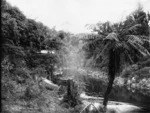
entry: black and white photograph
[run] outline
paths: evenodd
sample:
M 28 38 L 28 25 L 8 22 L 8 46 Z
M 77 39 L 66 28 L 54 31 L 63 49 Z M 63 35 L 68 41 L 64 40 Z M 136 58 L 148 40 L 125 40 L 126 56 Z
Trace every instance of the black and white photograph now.
M 1 73 L 1 113 L 150 113 L 150 0 L 1 0 Z

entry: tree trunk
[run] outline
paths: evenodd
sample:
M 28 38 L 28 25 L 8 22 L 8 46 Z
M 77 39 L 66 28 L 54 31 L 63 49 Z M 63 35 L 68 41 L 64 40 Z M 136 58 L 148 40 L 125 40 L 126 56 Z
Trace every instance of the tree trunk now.
M 108 102 L 109 95 L 112 89 L 115 76 L 111 76 L 109 79 L 109 81 L 106 92 L 105 93 L 103 103 L 104 107 L 106 107 Z

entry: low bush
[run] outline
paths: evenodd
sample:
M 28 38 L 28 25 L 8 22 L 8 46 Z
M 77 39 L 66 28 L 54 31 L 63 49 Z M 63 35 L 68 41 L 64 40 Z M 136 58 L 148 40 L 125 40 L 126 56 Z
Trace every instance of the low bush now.
M 103 96 L 106 89 L 107 83 L 108 81 L 106 77 L 103 78 L 103 79 L 95 77 L 91 75 L 84 75 L 82 78 L 85 83 L 85 93 L 86 91 L 88 95 Z

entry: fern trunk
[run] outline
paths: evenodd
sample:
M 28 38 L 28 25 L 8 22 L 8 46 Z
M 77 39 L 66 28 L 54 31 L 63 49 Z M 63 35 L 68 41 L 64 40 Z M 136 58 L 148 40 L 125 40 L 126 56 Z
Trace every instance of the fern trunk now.
M 104 95 L 103 105 L 106 107 L 108 103 L 108 101 L 109 95 L 113 87 L 113 83 L 115 78 L 115 76 L 111 77 L 110 77 L 108 85 L 106 91 Z
M 108 102 L 109 95 L 113 87 L 113 83 L 115 78 L 115 75 L 118 71 L 119 73 L 120 65 L 120 55 L 119 51 L 115 50 L 115 52 L 112 48 L 109 52 L 109 57 L 108 70 L 109 70 L 108 75 L 110 75 L 109 78 L 109 80 L 107 88 L 104 96 L 104 100 L 103 103 L 104 107 L 106 107 Z

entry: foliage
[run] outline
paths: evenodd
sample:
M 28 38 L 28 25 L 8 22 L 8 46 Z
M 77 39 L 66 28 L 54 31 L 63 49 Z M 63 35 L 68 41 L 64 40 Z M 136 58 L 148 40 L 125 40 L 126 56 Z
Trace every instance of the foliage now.
M 149 67 L 145 66 L 146 67 L 141 67 L 141 69 L 139 69 L 140 65 L 134 64 L 130 66 L 128 66 L 128 68 L 123 69 L 123 70 L 120 74 L 120 76 L 115 78 L 112 91 L 111 91 L 110 95 L 109 100 L 120 101 L 136 104 L 139 103 L 140 106 L 145 106 L 149 107 L 150 90 L 149 81 Z M 94 77 L 94 72 L 89 75 L 84 75 L 83 78 L 81 78 L 85 83 L 85 91 L 87 95 L 99 97 L 103 97 L 105 93 L 107 87 L 108 81 L 107 74 L 102 74 L 100 71 L 97 76 L 96 74 Z
M 68 107 L 74 107 L 80 104 L 81 104 L 81 100 L 79 98 L 78 86 L 76 85 L 78 84 L 74 83 L 76 82 L 71 79 L 68 79 L 67 82 L 67 91 L 65 95 L 63 96 L 63 100 L 62 101 L 64 105 L 64 103 L 68 104 Z
M 2 33 L 3 49 L 1 50 L 6 51 L 6 49 L 5 45 L 11 45 L 19 47 L 23 47 L 23 49 L 28 50 L 36 51 L 36 52 L 41 50 L 42 49 L 51 49 L 49 50 L 56 49 L 60 49 L 61 44 L 57 31 L 54 29 L 50 29 L 41 23 L 31 19 L 27 19 L 19 9 L 10 5 L 4 0 L 2 2 L 2 21 L 1 19 L 2 25 Z M 3 54 L 5 54 L 4 51 Z
M 45 77 L 49 77 L 53 76 L 54 66 L 59 65 L 58 61 L 60 60 L 59 56 L 61 48 L 63 45 L 60 37 L 58 32 L 53 28 L 52 30 L 44 25 L 43 24 L 32 19 L 28 19 L 17 7 L 13 7 L 8 3 L 4 0 L 2 0 L 2 6 L 1 4 L 2 14 L 2 20 L 1 18 L 2 27 L 1 31 L 2 35 L 2 46 L 1 44 L 2 54 L 1 64 L 2 70 L 2 81 L 1 85 L 2 91 L 2 112 L 20 112 L 24 113 L 35 112 L 58 112 L 63 113 L 71 112 L 67 109 L 63 108 L 59 106 L 59 101 L 57 97 L 57 92 L 49 91 L 42 88 L 39 84 L 39 79 L 41 76 Z M 40 51 L 44 49 L 50 50 L 54 50 L 57 52 L 54 54 L 41 54 Z M 52 107 L 54 109 L 48 109 Z
M 100 36 L 94 39 L 92 38 L 92 34 L 87 40 L 88 41 L 87 43 L 84 47 L 83 49 L 86 51 L 87 55 L 87 59 L 92 59 L 92 63 L 90 65 L 93 63 L 93 65 L 100 67 L 105 66 L 106 62 L 107 62 L 105 59 L 101 58 L 101 55 L 97 53 L 101 53 L 104 48 L 104 47 L 106 44 L 107 43 L 106 40 L 111 40 L 111 36 L 112 37 L 114 33 L 117 34 L 117 37 L 112 38 L 113 40 L 114 38 L 117 42 L 117 38 L 119 38 L 119 41 L 125 44 L 126 43 L 130 43 L 130 47 L 129 45 L 123 45 L 121 46 L 125 46 L 124 49 L 129 49 L 129 51 L 133 48 L 135 48 L 131 46 L 140 46 L 138 49 L 140 48 L 143 50 L 139 51 L 139 52 L 144 51 L 143 52 L 149 51 L 149 49 L 150 41 L 149 43 L 150 38 L 148 37 L 149 35 L 149 28 L 148 23 L 149 21 L 148 14 L 147 14 L 143 11 L 141 7 L 139 7 L 139 8 L 128 16 L 124 21 L 117 23 L 112 23 L 108 22 L 102 23 L 101 22 L 94 25 L 89 26 L 95 32 Z M 136 60 L 137 60 L 139 56 L 132 56 L 132 59 L 137 62 Z M 134 50 L 130 52 L 132 54 L 137 53 L 137 50 Z M 120 45 L 116 45 L 116 47 L 120 47 L 121 45 L 119 44 Z M 105 39 L 105 43 L 103 43 L 104 38 Z M 138 45 L 137 44 L 135 45 L 136 42 L 138 42 Z M 93 39 L 93 40 L 90 41 L 90 39 Z M 141 48 L 141 45 L 142 46 L 144 47 Z M 144 50 L 145 47 L 146 50 Z M 143 27 L 146 26 L 148 27 Z M 107 39 L 105 38 L 107 37 Z M 107 46 L 109 46 L 108 44 Z M 104 65 L 102 65 L 103 63 Z M 132 44 L 133 43 L 135 44 Z M 107 47 L 106 48 L 107 50 Z M 130 48 L 127 48 L 128 47 Z
M 135 65 L 129 66 L 128 68 L 124 69 L 122 73 L 121 72 L 121 77 L 123 77 L 125 79 L 125 83 L 128 88 L 128 90 L 133 91 L 131 92 L 137 91 L 143 94 L 144 95 L 148 96 L 150 94 L 149 90 L 150 92 L 150 87 L 149 85 L 150 81 L 149 77 L 150 71 L 149 71 L 150 69 L 149 64 L 148 60 L 149 62 L 149 57 L 146 61 L 147 61 L 145 65 L 145 61 L 143 61 Z M 142 67 L 141 65 L 142 63 L 143 65 Z
M 108 81 L 106 77 L 100 74 L 101 75 L 97 75 L 99 76 L 97 77 L 90 75 L 84 75 L 82 78 L 85 83 L 85 92 L 89 95 L 95 96 L 93 95 L 98 96 L 104 96 L 104 92 L 105 92 Z
M 111 24 L 110 22 L 100 23 L 96 24 L 96 25 L 93 29 L 93 25 L 92 27 L 93 31 L 98 33 L 99 35 L 100 36 L 90 41 L 91 40 L 88 40 L 93 38 L 88 38 L 87 40 L 87 44 L 85 45 L 83 49 L 86 51 L 87 55 L 87 59 L 92 59 L 93 62 L 95 66 L 104 67 L 106 67 L 107 66 L 109 57 L 108 52 L 112 47 L 114 50 L 115 51 L 119 51 L 116 53 L 122 53 L 119 55 L 126 57 L 119 63 L 121 64 L 125 61 L 129 60 L 130 62 L 131 63 L 136 62 L 140 60 L 141 56 L 146 56 L 147 53 L 149 56 L 149 47 L 150 43 L 149 42 L 150 40 L 148 30 L 149 32 L 149 28 L 143 25 L 148 26 L 149 18 L 147 18 L 148 13 L 147 15 L 142 9 L 143 8 L 138 8 L 138 9 L 126 18 L 126 20 L 118 23 Z M 144 30 L 143 32 L 143 28 L 144 26 Z
M 127 17 L 124 21 L 117 23 L 113 24 L 109 22 L 101 23 L 96 24 L 96 26 L 92 27 L 93 31 L 98 33 L 96 34 L 85 34 L 84 33 L 82 37 L 61 31 L 56 31 L 55 28 L 50 29 L 41 22 L 37 22 L 33 19 L 29 19 L 16 7 L 12 7 L 6 0 L 2 0 L 2 6 L 1 4 L 2 14 L 2 20 L 1 18 L 2 27 L 1 31 L 2 35 L 2 46 L 1 44 L 2 54 L 1 64 L 2 70 L 2 87 L 2 96 L 3 112 L 16 112 L 14 106 L 17 106 L 16 109 L 22 109 L 22 111 L 19 110 L 18 112 L 28 113 L 29 112 L 45 112 L 54 112 L 61 113 L 78 112 L 80 107 L 76 106 L 80 101 L 78 98 L 79 94 L 79 89 L 74 85 L 68 85 L 73 88 L 68 88 L 68 93 L 64 96 L 64 101 L 70 103 L 74 108 L 65 108 L 59 105 L 58 94 L 54 91 L 49 91 L 45 89 L 39 85 L 39 79 L 41 76 L 50 79 L 54 82 L 55 80 L 55 75 L 52 73 L 55 71 L 55 67 L 64 66 L 63 64 L 67 61 L 64 57 L 68 55 L 69 50 L 75 46 L 79 45 L 79 39 L 82 39 L 85 45 L 83 49 L 86 53 L 86 60 L 85 66 L 89 65 L 97 67 L 104 70 L 104 71 L 108 72 L 109 79 L 103 76 L 99 79 L 89 76 L 83 77 L 88 92 L 93 91 L 98 94 L 100 86 L 101 87 L 99 95 L 105 95 L 101 92 L 105 91 L 106 82 L 112 80 L 110 86 L 112 85 L 115 77 L 118 73 L 122 72 L 120 77 L 114 84 L 118 89 L 122 85 L 128 90 L 133 93 L 137 92 L 149 98 L 150 93 L 149 78 L 149 64 L 150 59 L 146 58 L 150 56 L 150 29 L 148 24 L 150 19 L 149 14 L 147 14 L 140 8 L 135 11 Z M 40 51 L 45 50 L 54 51 L 54 54 L 41 54 Z M 124 82 L 121 85 L 120 78 L 123 79 Z M 134 64 L 130 68 L 129 64 Z M 75 89 L 71 91 L 70 89 Z M 71 94 L 71 96 L 67 95 Z

